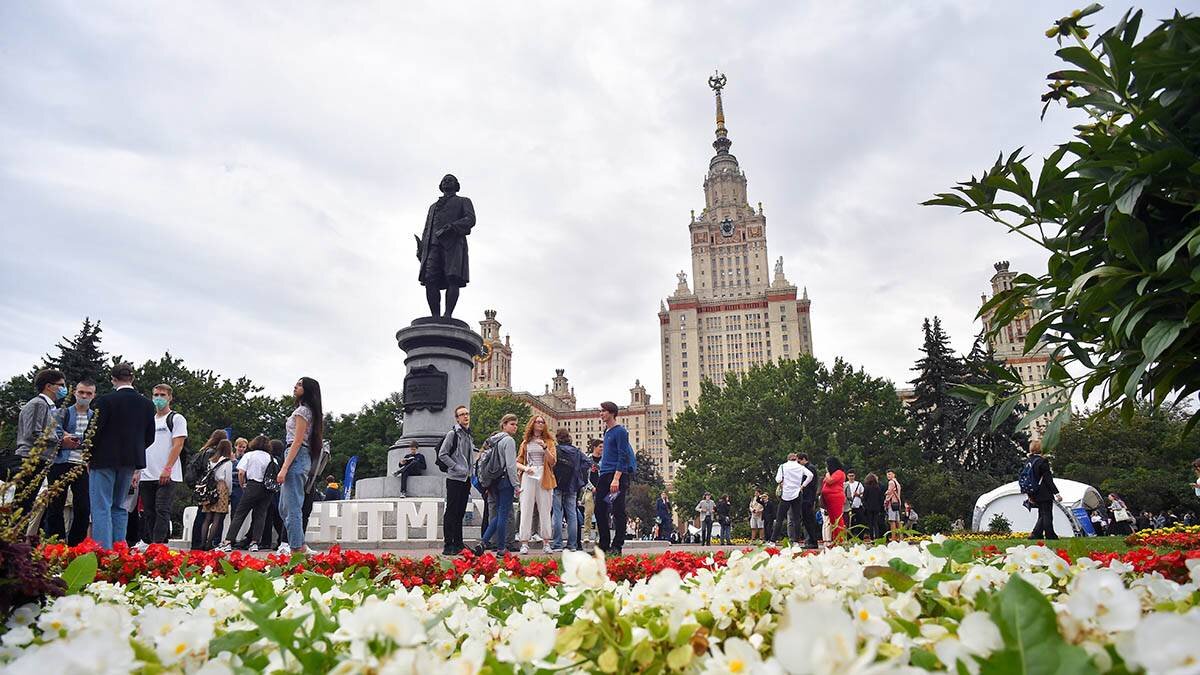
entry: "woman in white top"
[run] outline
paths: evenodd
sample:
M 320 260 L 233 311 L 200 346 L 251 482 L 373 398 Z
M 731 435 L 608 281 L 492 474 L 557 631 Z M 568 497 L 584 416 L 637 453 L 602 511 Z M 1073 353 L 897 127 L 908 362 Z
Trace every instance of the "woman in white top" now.
M 287 541 L 281 543 L 277 552 L 288 557 L 294 552 L 308 553 L 304 542 L 305 528 L 303 507 L 307 483 L 312 467 L 320 452 L 323 440 L 323 413 L 320 384 L 310 377 L 301 377 L 294 387 L 294 395 L 297 407 L 285 422 L 285 442 L 287 447 L 281 469 L 276 478 L 281 487 L 280 492 L 279 510 L 287 533 Z
M 216 546 L 221 537 L 225 516 L 229 511 L 232 486 L 233 465 L 232 461 L 233 447 L 227 438 L 219 441 L 210 460 L 208 471 L 202 483 L 207 482 L 207 475 L 211 473 L 216 489 L 211 495 L 211 499 L 201 504 L 201 511 L 206 514 L 204 524 L 204 535 L 202 539 L 202 548 L 206 550 Z
M 270 440 L 265 436 L 259 436 L 250 442 L 246 451 L 237 464 L 237 479 L 243 490 L 242 495 L 234 511 L 227 537 L 219 548 L 226 552 L 232 551 L 232 541 L 240 535 L 246 515 L 251 514 L 250 538 L 251 542 L 249 550 L 257 553 L 266 521 L 267 508 L 273 503 L 275 492 L 267 489 L 265 485 L 265 479 L 273 458 L 269 452 Z
M 552 554 L 551 543 L 553 522 L 551 513 L 553 491 L 556 485 L 553 469 L 556 459 L 556 445 L 554 437 L 549 432 L 545 419 L 536 414 L 528 423 L 518 453 L 516 465 L 521 477 L 518 492 L 520 512 L 520 524 L 518 534 L 521 554 L 528 554 L 528 541 L 531 535 L 534 506 L 538 511 L 539 533 L 544 545 L 544 553 Z

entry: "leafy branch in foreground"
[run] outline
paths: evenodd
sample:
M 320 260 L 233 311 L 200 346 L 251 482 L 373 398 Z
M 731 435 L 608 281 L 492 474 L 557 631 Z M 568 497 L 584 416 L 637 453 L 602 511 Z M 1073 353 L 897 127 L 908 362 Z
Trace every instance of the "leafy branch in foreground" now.
M 1088 122 L 1075 127 L 1077 134 L 1046 157 L 1036 174 L 1020 149 L 999 159 L 987 171 L 924 203 L 979 213 L 1049 252 L 1046 274 L 1017 276 L 1010 289 L 996 294 L 979 312 L 979 317 L 994 311 L 993 335 L 1033 306 L 1043 313 L 1025 338 L 1026 353 L 1044 341 L 1053 352 L 1046 379 L 1036 387 L 1057 391 L 1025 416 L 1022 427 L 1043 414 L 1054 414 L 1043 439 L 1052 448 L 1069 414 L 1070 394 L 1097 395 L 1099 408 L 1131 415 L 1138 400 L 1156 407 L 1175 406 L 1200 390 L 1200 113 L 1200 19 L 1176 13 L 1140 40 L 1137 36 L 1143 12 L 1129 12 L 1088 46 L 1088 28 L 1079 22 L 1102 8 L 1092 5 L 1058 21 L 1046 35 L 1070 43 L 1056 52 L 1068 67 L 1049 74 L 1050 89 L 1042 98 L 1048 104 L 1058 100 L 1087 114 Z M 993 387 L 961 387 L 959 394 L 981 406 L 993 406 L 1022 395 L 1019 378 Z M 1200 411 L 1193 412 L 1184 434 L 1200 422 Z M 1002 391 L 1005 383 L 1019 386 L 1015 394 Z

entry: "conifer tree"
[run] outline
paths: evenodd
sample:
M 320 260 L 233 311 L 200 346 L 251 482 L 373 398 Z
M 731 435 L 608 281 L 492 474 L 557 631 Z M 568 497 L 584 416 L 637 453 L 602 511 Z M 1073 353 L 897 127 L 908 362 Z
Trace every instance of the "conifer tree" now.
M 1027 411 L 1024 405 L 1018 404 L 1011 406 L 1001 405 L 975 412 L 979 418 L 972 429 L 968 419 L 960 453 L 963 468 L 996 476 L 1002 476 L 1016 471 L 1026 453 L 1028 433 L 1016 431 L 1017 425 Z M 990 388 L 1000 386 L 1002 381 L 995 375 L 996 370 L 1007 367 L 995 358 L 994 350 L 981 333 L 976 339 L 964 363 L 964 372 L 961 384 Z
M 950 395 L 951 388 L 961 380 L 965 372 L 963 364 L 950 347 L 949 338 L 943 330 L 939 318 L 935 316 L 932 322 L 926 319 L 923 325 L 925 339 L 921 350 L 924 354 L 914 368 L 919 374 L 911 383 L 914 387 L 914 399 L 909 405 L 910 413 L 917 425 L 917 436 L 923 461 L 938 462 L 953 468 L 961 466 L 959 447 L 965 426 L 966 406 L 964 402 Z
M 58 355 L 46 355 L 43 359 L 43 367 L 59 369 L 64 372 L 67 382 L 73 384 L 85 379 L 91 379 L 100 384 L 106 384 L 104 375 L 107 371 L 106 354 L 100 348 L 102 328 L 99 321 L 92 323 L 90 317 L 84 319 L 81 329 L 74 338 L 63 337 L 56 347 Z

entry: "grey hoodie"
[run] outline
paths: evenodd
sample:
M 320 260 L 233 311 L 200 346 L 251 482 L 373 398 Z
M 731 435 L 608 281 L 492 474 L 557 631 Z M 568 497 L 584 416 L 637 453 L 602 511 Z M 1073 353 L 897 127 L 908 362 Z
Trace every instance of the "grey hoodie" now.
M 472 438 L 469 432 L 457 424 L 447 433 L 438 449 L 437 456 L 446 467 L 447 478 L 460 481 L 466 481 L 470 478 L 472 454 L 474 447 Z
M 502 453 L 504 465 L 507 472 L 509 481 L 514 489 L 519 488 L 520 484 L 517 472 L 517 447 L 514 439 L 506 433 L 501 432 L 502 437 L 495 448 Z

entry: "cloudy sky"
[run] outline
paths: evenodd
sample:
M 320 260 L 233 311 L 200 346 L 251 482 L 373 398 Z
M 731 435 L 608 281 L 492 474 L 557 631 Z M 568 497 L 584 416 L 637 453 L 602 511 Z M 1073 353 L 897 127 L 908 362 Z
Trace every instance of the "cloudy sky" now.
M 724 101 L 733 149 L 749 179 L 750 200 L 765 205 L 770 257 L 784 256 L 787 277 L 810 291 L 816 356 L 841 357 L 898 382 L 909 379 L 924 316 L 940 315 L 960 350 L 978 329 L 973 317 L 996 260 L 1009 259 L 1017 270 L 1041 272 L 1045 261 L 1037 248 L 982 221 L 917 203 L 986 167 L 999 151 L 1023 146 L 1039 157 L 1068 135 L 1077 118 L 1059 109 L 1038 121 L 1044 75 L 1058 66 L 1043 31 L 1078 2 L 924 2 L 455 3 L 1 3 L 0 25 L 0 376 L 22 371 L 86 316 L 103 321 L 106 349 L 140 361 L 170 352 L 226 376 L 246 375 L 282 394 L 303 373 L 322 380 L 328 409 L 345 412 L 399 388 L 404 366 L 393 333 L 426 310 L 412 244 L 443 173 L 454 172 L 477 207 L 478 224 L 470 239 L 473 278 L 455 315 L 474 323 L 494 307 L 514 343 L 514 386 L 539 392 L 557 367 L 565 368 L 583 406 L 625 397 L 636 377 L 661 401 L 657 307 L 689 264 L 688 211 L 704 207 L 701 183 L 712 151 L 713 97 L 705 81 L 716 67 L 729 77 Z M 1172 6 L 1148 1 L 1147 19 L 1165 18 Z M 1109 26 L 1123 6 L 1096 16 L 1098 26 Z

